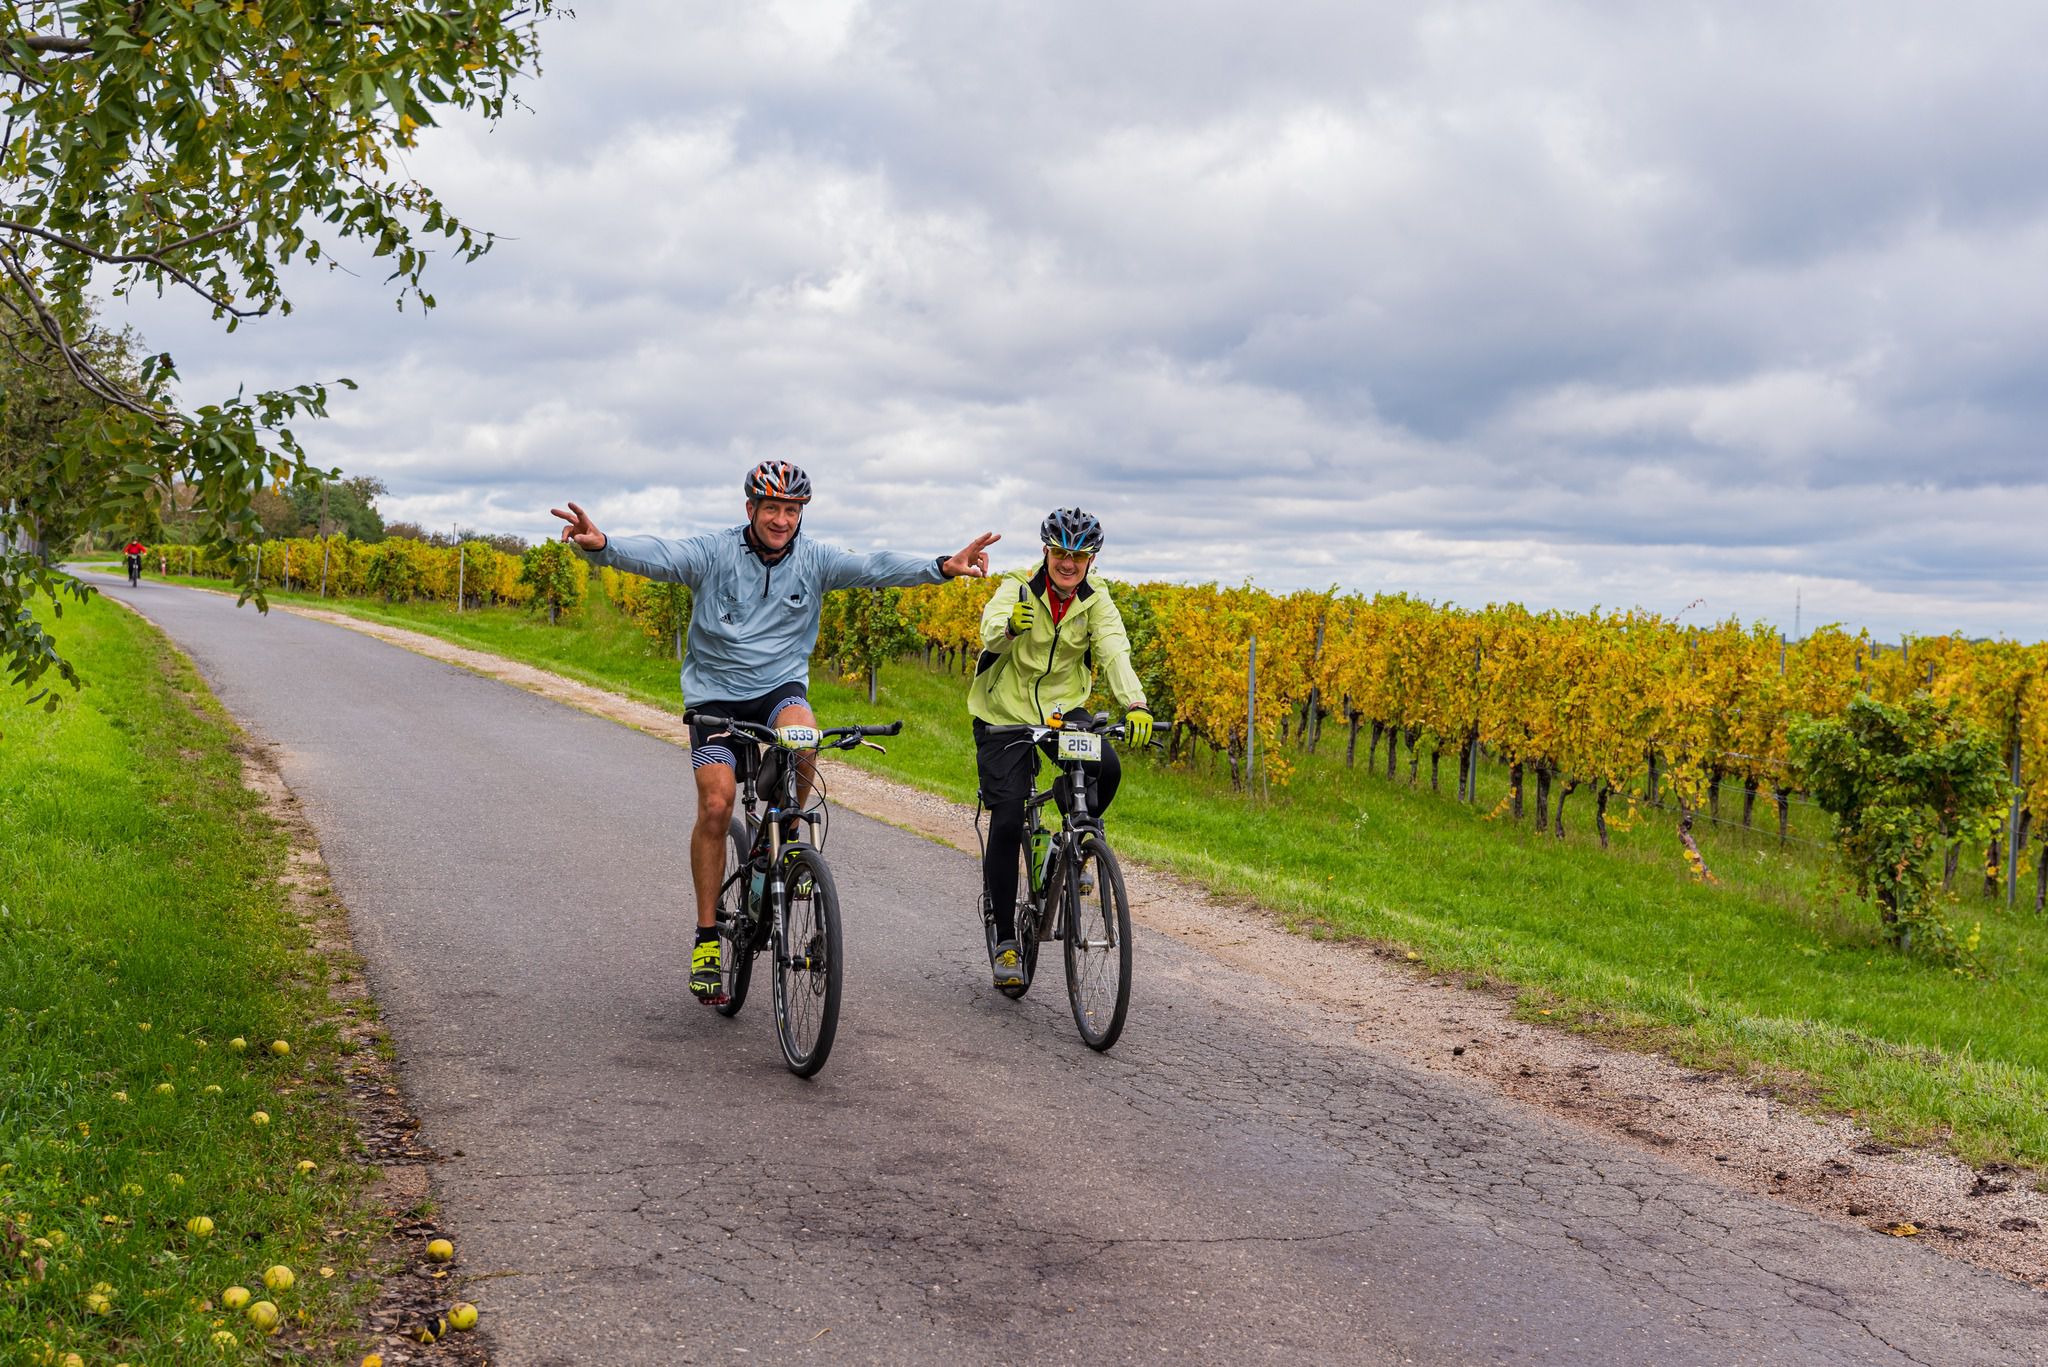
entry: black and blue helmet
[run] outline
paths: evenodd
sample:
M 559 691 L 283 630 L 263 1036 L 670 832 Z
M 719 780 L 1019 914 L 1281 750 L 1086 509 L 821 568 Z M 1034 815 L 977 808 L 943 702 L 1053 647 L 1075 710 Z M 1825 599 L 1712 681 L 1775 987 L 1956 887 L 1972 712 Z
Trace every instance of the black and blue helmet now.
M 1049 549 L 1098 553 L 1104 541 L 1100 519 L 1077 508 L 1058 509 L 1047 515 L 1041 525 L 1041 541 Z

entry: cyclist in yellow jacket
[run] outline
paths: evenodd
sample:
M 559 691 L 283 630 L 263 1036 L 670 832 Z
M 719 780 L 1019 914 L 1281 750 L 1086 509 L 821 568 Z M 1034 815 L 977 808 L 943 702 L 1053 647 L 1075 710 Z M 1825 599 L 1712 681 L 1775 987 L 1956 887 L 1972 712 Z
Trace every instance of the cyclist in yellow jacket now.
M 1039 750 L 1008 735 L 989 735 L 990 726 L 1041 725 L 1052 715 L 1082 706 L 1093 690 L 1095 667 L 1105 669 L 1110 693 L 1127 714 L 1128 738 L 1136 746 L 1149 742 L 1153 722 L 1131 661 L 1129 638 L 1112 596 L 1089 582 L 1089 572 L 1104 541 L 1100 520 L 1074 507 L 1051 512 L 1041 524 L 1044 562 L 1003 576 L 981 619 L 982 648 L 970 694 L 981 801 L 991 812 L 983 878 L 997 928 L 991 963 L 997 987 L 1023 984 L 1023 967 L 1015 937 L 1015 909 L 1025 806 L 1037 774 Z M 1101 813 L 1115 796 L 1121 767 L 1108 746 L 1088 785 L 1089 811 Z

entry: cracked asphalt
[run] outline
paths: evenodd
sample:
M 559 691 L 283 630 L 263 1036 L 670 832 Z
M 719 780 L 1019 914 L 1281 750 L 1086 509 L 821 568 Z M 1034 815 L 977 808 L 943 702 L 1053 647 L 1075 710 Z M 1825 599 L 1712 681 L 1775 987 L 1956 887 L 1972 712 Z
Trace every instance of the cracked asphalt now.
M 656 739 L 343 629 L 280 613 L 266 618 L 214 594 L 93 577 L 158 623 L 193 657 L 227 708 L 276 755 L 318 833 L 434 1149 L 433 1188 L 499 1361 L 510 1364 L 826 1361 L 1257 1361 L 1375 1363 L 2048 1363 L 2048 1296 L 1916 1246 L 1733 1192 L 1454 1079 L 1419 1074 L 1360 1044 L 1351 1023 L 1160 935 L 1140 931 L 1130 1027 L 1108 1057 L 1080 1045 L 1057 968 L 1020 1003 L 987 987 L 971 857 L 842 810 L 826 846 L 841 892 L 850 951 L 841 1034 L 828 1068 L 808 1083 L 784 1071 L 763 986 L 735 1020 L 698 1007 L 686 995 L 688 757 Z

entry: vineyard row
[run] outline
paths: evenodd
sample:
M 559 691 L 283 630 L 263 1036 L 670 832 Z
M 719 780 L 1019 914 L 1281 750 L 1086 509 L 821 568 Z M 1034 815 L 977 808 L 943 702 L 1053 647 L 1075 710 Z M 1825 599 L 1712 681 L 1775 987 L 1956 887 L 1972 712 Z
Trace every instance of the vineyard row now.
M 1539 813 L 1581 791 L 1591 795 L 1602 840 L 1610 802 L 1674 806 L 1687 844 L 1692 813 L 1718 807 L 1724 782 L 1741 787 L 1746 817 L 1761 793 L 1784 815 L 1794 796 L 1789 738 L 1796 720 L 1840 715 L 1859 693 L 1896 703 L 1921 690 L 1953 703 L 2013 756 L 2019 815 L 2007 839 L 2024 849 L 2037 814 L 2048 813 L 2048 646 L 1927 635 L 1882 648 L 1865 633 L 1827 625 L 1797 641 L 1737 620 L 1690 626 L 1642 612 L 1538 613 L 1512 604 L 1470 611 L 1406 597 L 1102 580 L 1126 622 L 1137 670 L 1156 713 L 1175 719 L 1170 741 L 1177 755 L 1207 744 L 1248 784 L 1253 768 L 1284 785 L 1297 753 L 1342 734 L 1347 763 L 1355 763 L 1363 735 L 1367 761 L 1394 767 L 1396 741 L 1408 746 L 1411 775 L 1422 757 L 1457 765 L 1461 796 L 1472 792 L 1472 767 L 1482 750 L 1509 768 L 1517 814 L 1525 779 L 1533 782 Z M 455 602 L 527 604 L 560 616 L 589 592 L 590 569 L 557 542 L 511 556 L 478 541 L 445 549 L 399 538 L 369 545 L 335 538 L 269 541 L 259 549 L 261 582 L 348 596 Z M 817 655 L 855 678 L 907 652 L 921 652 L 929 666 L 967 671 L 977 652 L 987 581 L 960 579 L 919 588 L 845 591 L 828 596 Z M 643 629 L 654 649 L 680 654 L 689 616 L 689 590 L 602 568 L 597 589 Z M 233 578 L 234 564 L 205 548 L 165 547 L 153 553 L 161 568 Z M 2048 842 L 2044 842 L 2041 884 L 2048 888 Z

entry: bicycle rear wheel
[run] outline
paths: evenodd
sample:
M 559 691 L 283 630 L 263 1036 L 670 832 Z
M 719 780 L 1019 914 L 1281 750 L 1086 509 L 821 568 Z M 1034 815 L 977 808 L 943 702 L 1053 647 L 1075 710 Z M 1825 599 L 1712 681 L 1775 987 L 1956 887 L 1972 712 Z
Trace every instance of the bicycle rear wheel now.
M 773 943 L 775 1009 L 778 1036 L 788 1067 L 801 1078 L 813 1075 L 824 1065 L 834 1041 L 840 1005 L 843 953 L 836 888 L 822 856 L 812 848 L 798 848 L 784 858 L 786 905 L 782 936 Z
M 1114 1045 L 1126 1021 L 1132 972 L 1132 939 L 1129 909 L 1120 869 L 1106 842 L 1091 833 L 1079 843 L 1080 863 L 1076 878 L 1061 869 L 1057 889 L 1064 908 L 1064 947 L 1069 999 L 1077 1026 L 1086 1044 L 1100 1052 Z
M 749 833 L 743 820 L 735 814 L 729 829 L 719 905 L 716 911 L 724 999 L 714 1007 L 721 1015 L 732 1017 L 742 1009 L 749 989 L 754 950 L 751 936 L 735 939 L 735 927 L 743 913 L 748 890 L 745 869 Z

